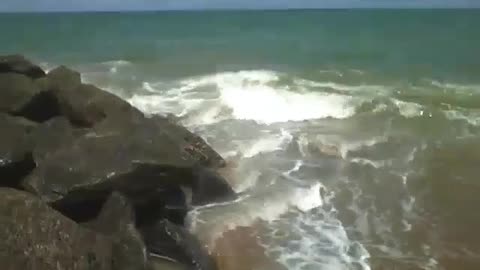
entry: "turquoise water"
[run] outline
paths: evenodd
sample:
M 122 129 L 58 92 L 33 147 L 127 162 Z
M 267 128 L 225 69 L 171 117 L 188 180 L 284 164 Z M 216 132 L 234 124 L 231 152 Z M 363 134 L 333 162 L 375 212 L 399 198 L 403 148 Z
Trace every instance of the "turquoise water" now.
M 290 269 L 480 269 L 480 215 L 476 209 L 479 204 L 480 120 L 480 10 L 301 10 L 295 11 L 237 11 L 48 14 L 0 14 L 0 53 L 22 53 L 49 69 L 64 63 L 82 72 L 83 81 L 94 83 L 124 98 L 148 114 L 173 113 L 180 117 L 185 125 L 205 137 L 230 163 L 229 180 L 244 196 L 238 201 L 196 209 L 190 213 L 191 229 L 214 250 L 212 242 L 224 231 L 235 226 L 256 226 L 260 243 L 266 250 L 266 256 Z
M 331 11 L 262 11 L 129 13 L 123 13 L 20 15 L 1 15 L 0 20 L 2 43 L 1 52 L 22 52 L 32 57 L 54 59 L 59 62 L 73 62 L 106 61 L 122 59 L 138 63 L 158 65 L 174 74 L 182 73 L 193 73 L 219 70 L 257 67 L 309 73 L 317 69 L 341 69 L 348 68 L 366 70 L 390 76 L 401 74 L 414 78 L 425 76 L 433 76 L 440 79 L 478 80 L 479 61 L 477 57 L 480 40 L 478 28 L 480 11 L 476 10 L 335 10 Z

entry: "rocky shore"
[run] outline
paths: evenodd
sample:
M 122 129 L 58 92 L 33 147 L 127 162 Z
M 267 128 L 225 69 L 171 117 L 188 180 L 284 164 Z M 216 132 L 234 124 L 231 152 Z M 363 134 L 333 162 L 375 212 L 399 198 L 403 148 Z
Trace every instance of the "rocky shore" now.
M 82 83 L 79 73 L 62 66 L 47 73 L 20 55 L 0 56 L 0 239 L 0 264 L 2 269 L 59 269 L 99 270 L 182 269 L 210 270 L 218 268 L 215 261 L 195 237 L 184 226 L 185 215 L 192 206 L 232 199 L 237 195 L 217 170 L 225 166 L 225 161 L 200 137 L 190 132 L 170 118 L 158 116 L 148 117 L 122 99 L 91 85 Z

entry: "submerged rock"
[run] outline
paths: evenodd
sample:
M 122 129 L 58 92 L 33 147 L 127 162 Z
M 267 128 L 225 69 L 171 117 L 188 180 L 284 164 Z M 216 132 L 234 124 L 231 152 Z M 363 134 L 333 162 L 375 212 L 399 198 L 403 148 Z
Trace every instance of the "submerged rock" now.
M 2 240 L 0 244 L 0 264 L 3 269 L 31 269 L 42 270 L 59 269 L 82 270 L 86 269 L 105 270 L 113 269 L 111 261 L 112 257 L 112 245 L 109 239 L 82 227 L 54 210 L 39 199 L 27 193 L 7 188 L 0 188 L 0 236 Z
M 206 270 L 213 270 L 217 269 L 215 263 L 206 250 L 194 236 L 190 234 L 187 230 L 172 223 L 166 220 L 162 220 L 151 226 L 141 228 L 148 250 L 153 258 L 161 258 L 168 261 L 175 262 L 185 265 L 185 269 Z
M 39 67 L 33 64 L 22 56 L 20 55 L 8 55 L 6 56 L 0 56 L 0 73 L 16 73 L 25 75 L 33 79 L 39 78 L 45 76 L 45 72 Z

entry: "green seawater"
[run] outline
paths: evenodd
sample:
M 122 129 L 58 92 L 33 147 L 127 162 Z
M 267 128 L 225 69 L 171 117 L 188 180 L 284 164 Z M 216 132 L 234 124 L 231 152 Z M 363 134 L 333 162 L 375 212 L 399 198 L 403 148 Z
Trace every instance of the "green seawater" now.
M 124 59 L 137 63 L 154 64 L 174 74 L 204 72 L 221 69 L 253 68 L 270 68 L 307 73 L 320 69 L 357 69 L 375 72 L 388 76 L 408 76 L 412 78 L 431 76 L 441 79 L 478 80 L 480 36 L 478 29 L 480 10 L 330 10 L 326 11 L 245 11 L 109 13 L 51 14 L 22 14 L 0 15 L 1 53 L 20 52 L 36 58 L 76 63 Z
M 266 248 L 266 256 L 290 269 L 401 269 L 480 269 L 480 195 L 480 10 L 332 10 L 163 12 L 0 14 L 0 54 L 21 53 L 49 69 L 63 63 L 82 72 L 82 78 L 124 98 L 148 114 L 176 113 L 187 127 L 203 136 L 220 153 L 234 164 L 230 173 L 234 187 L 247 195 L 234 203 L 197 208 L 190 214 L 191 230 L 207 243 L 228 226 L 257 224 L 260 244 Z

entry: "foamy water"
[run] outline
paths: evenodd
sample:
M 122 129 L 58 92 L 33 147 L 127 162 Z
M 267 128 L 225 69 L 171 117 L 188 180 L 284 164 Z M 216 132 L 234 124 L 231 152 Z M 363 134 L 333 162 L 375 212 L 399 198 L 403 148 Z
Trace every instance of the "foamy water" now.
M 429 104 L 413 101 L 396 92 L 395 87 L 376 84 L 348 85 L 344 83 L 313 81 L 302 78 L 284 79 L 288 74 L 266 70 L 233 71 L 157 82 L 145 81 L 127 100 L 147 114 L 175 114 L 189 128 L 202 135 L 231 164 L 227 174 L 232 185 L 242 195 L 235 201 L 202 206 L 189 212 L 188 221 L 191 231 L 213 250 L 216 240 L 225 232 L 241 226 L 256 226 L 259 230 L 258 241 L 266 250 L 266 256 L 293 270 L 316 269 L 374 269 L 377 259 L 402 261 L 423 269 L 436 269 L 438 255 L 428 241 L 421 244 L 416 254 L 405 248 L 404 234 L 415 233 L 421 218 L 419 201 L 411 187 L 417 175 L 411 168 L 425 148 L 425 144 L 410 137 L 408 127 L 405 131 L 401 124 L 406 121 L 458 121 L 464 125 L 479 125 L 475 110 L 447 107 L 432 108 Z M 126 64 L 114 63 L 120 68 Z
M 330 117 L 337 118 L 345 118 L 353 115 L 355 106 L 351 102 L 351 97 L 335 94 L 331 94 L 306 92 L 304 87 L 300 83 L 296 89 L 289 89 L 289 87 L 280 87 L 271 85 L 279 80 L 279 75 L 271 71 L 244 71 L 223 73 L 179 81 L 177 88 L 169 89 L 161 95 L 136 95 L 129 100 L 136 106 L 150 113 L 159 113 L 158 108 L 164 108 L 180 115 L 184 115 L 192 110 L 198 110 L 201 115 L 195 119 L 197 124 L 208 124 L 227 119 L 252 120 L 262 123 L 269 124 L 277 122 L 298 121 Z M 155 93 L 155 86 L 145 82 L 143 87 L 148 92 Z M 194 92 L 199 88 L 209 89 L 202 93 Z M 177 103 L 183 104 L 180 109 Z M 202 105 L 209 108 L 201 108 Z
M 147 114 L 174 114 L 191 130 L 199 134 L 228 160 L 229 168 L 223 172 L 241 196 L 238 201 L 201 207 L 190 212 L 191 229 L 206 243 L 210 243 L 225 230 L 236 226 L 255 224 L 239 233 L 259 232 L 248 241 L 257 239 L 269 260 L 276 260 L 291 270 L 425 269 L 440 270 L 480 270 L 480 216 L 473 207 L 480 203 L 478 178 L 480 159 L 480 63 L 478 59 L 480 10 L 334 10 L 242 11 L 48 14 L 0 14 L 0 27 L 3 38 L 0 47 L 2 54 L 21 53 L 48 70 L 63 64 L 81 72 L 84 82 L 92 83 L 127 100 Z M 249 258 L 236 258 L 239 263 Z

